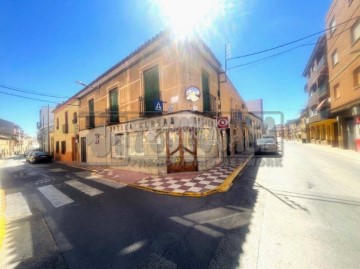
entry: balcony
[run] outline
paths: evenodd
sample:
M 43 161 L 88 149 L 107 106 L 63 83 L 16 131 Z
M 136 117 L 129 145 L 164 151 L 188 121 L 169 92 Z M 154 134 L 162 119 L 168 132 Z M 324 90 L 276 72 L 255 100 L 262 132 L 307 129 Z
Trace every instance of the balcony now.
M 68 133 L 69 131 L 68 124 L 64 124 L 63 123 L 62 128 L 63 133 Z
M 317 91 L 309 98 L 308 102 L 308 106 L 311 107 L 312 107 L 318 104 L 319 102 L 319 98 L 318 91 Z
M 113 106 L 115 107 L 111 107 L 105 110 L 106 114 L 106 124 L 109 125 L 115 124 L 119 123 L 119 107 L 117 106 Z
M 93 115 L 89 116 L 86 116 L 85 119 L 86 122 L 85 123 L 86 129 L 90 129 L 95 128 L 95 116 Z
M 203 96 L 203 112 L 206 116 L 207 115 L 214 117 L 217 115 L 216 102 L 216 97 L 209 93 L 204 93 Z
M 140 96 L 139 99 L 139 115 L 140 117 L 144 117 L 157 116 L 162 114 L 163 112 L 163 101 L 161 100 L 161 96 L 160 92 L 152 95 L 148 95 Z M 160 109 L 158 106 L 159 102 L 162 106 Z
M 323 97 L 324 96 L 330 92 L 328 91 L 329 89 L 328 85 L 325 81 L 324 84 L 323 82 L 317 90 L 319 98 Z
M 231 117 L 230 122 L 233 124 L 241 124 L 242 122 L 243 117 L 243 113 L 239 110 L 235 109 L 231 109 Z
M 330 113 L 329 108 L 324 108 L 326 109 L 320 110 L 318 114 L 313 116 L 309 118 L 309 123 L 312 123 L 327 119 L 330 115 Z
M 326 75 L 327 73 L 326 69 L 327 67 L 327 61 L 325 55 L 320 58 L 315 67 L 315 71 L 312 72 L 308 78 L 307 85 L 306 83 L 307 89 L 308 91 L 312 85 L 317 82 L 318 78 L 323 75 Z

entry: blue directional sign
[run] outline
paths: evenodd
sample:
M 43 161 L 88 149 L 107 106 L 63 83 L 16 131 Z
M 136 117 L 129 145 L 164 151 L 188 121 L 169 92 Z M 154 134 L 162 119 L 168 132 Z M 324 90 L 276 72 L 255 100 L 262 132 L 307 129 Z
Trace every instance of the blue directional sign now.
M 159 100 L 155 100 L 154 103 L 154 111 L 161 112 L 163 111 L 163 101 Z

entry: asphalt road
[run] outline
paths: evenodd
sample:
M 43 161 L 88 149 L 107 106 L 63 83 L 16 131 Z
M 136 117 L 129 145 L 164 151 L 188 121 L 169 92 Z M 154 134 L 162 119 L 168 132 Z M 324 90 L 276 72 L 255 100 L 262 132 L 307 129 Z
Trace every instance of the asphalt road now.
M 7 234 L 0 255 L 0 268 L 358 268 L 360 248 L 360 161 L 320 150 L 318 147 L 286 142 L 284 158 L 274 158 L 270 155 L 257 156 L 237 179 L 230 191 L 201 198 L 167 196 L 127 187 L 105 185 L 104 182 L 85 179 L 89 172 L 55 163 L 30 165 L 19 158 L 0 161 L 1 188 L 5 190 L 7 197 Z

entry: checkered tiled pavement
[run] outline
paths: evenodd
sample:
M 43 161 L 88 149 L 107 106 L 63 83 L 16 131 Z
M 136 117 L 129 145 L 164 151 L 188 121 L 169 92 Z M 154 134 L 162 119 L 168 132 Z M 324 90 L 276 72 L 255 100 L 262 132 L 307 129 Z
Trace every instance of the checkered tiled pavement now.
M 157 176 L 143 173 L 111 168 L 105 168 L 104 166 L 92 165 L 72 165 L 81 168 L 85 168 L 92 171 L 93 176 L 97 176 L 123 184 L 149 190 L 178 195 L 199 195 L 213 191 L 219 188 L 229 176 L 230 174 L 250 157 L 252 156 L 252 150 L 236 157 L 225 159 L 223 163 L 209 170 L 198 172 L 181 173 L 162 175 Z
M 136 182 L 131 185 L 163 192 L 167 192 L 180 194 L 189 193 L 203 193 L 211 191 L 217 189 L 232 172 L 241 164 L 247 159 L 243 157 L 240 158 L 234 158 L 228 159 L 223 163 L 217 166 L 212 169 L 189 176 L 185 173 L 179 174 L 175 176 L 170 175 L 162 176 L 150 176 Z

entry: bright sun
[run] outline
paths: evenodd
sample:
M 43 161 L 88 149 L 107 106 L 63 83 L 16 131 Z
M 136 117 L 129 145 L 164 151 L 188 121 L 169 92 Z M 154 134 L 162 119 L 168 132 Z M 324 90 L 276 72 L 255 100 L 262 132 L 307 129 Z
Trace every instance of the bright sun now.
M 186 39 L 190 38 L 195 34 L 203 34 L 211 30 L 216 20 L 225 13 L 225 4 L 226 0 L 154 0 L 155 3 L 166 26 L 171 29 L 176 37 L 180 39 Z

